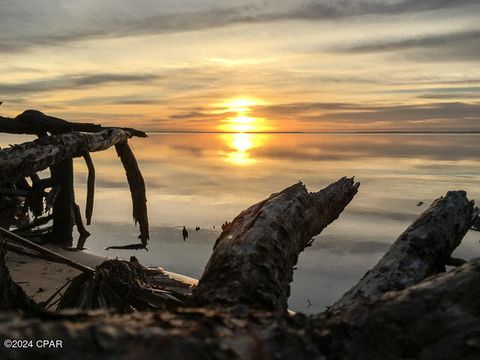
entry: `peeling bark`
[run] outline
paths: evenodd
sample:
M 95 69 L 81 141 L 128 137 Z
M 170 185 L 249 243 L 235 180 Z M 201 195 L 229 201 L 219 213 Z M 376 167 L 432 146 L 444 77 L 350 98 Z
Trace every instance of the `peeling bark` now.
M 480 354 L 480 271 L 480 260 L 477 259 L 455 270 L 432 277 L 419 284 L 397 292 L 390 292 L 375 302 L 361 304 L 354 307 L 347 308 L 345 312 L 314 317 L 311 326 L 315 329 L 318 342 L 324 344 L 326 353 L 333 357 L 348 359 L 396 359 L 400 358 L 411 359 L 478 359 Z
M 316 193 L 309 193 L 301 182 L 294 185 L 245 210 L 226 226 L 215 244 L 213 253 L 194 293 L 194 301 L 196 305 L 219 304 L 219 306 L 232 305 L 240 303 L 268 310 L 283 312 L 287 311 L 287 300 L 290 293 L 289 283 L 292 279 L 294 266 L 297 262 L 299 253 L 310 243 L 311 239 L 337 218 L 357 192 L 359 184 L 350 179 L 343 178 Z
M 109 129 L 94 134 L 76 133 L 71 133 L 60 135 L 53 135 L 0 150 L 0 185 L 7 183 L 13 183 L 24 178 L 46 169 L 67 159 L 83 156 L 84 152 L 92 152 L 104 150 L 118 143 L 126 141 L 131 135 L 129 132 L 118 129 Z
M 450 191 L 445 196 L 434 201 L 428 209 L 417 218 L 414 222 L 392 245 L 388 251 L 375 267 L 366 273 L 359 282 L 331 307 L 329 311 L 336 311 L 345 306 L 352 306 L 362 302 L 376 300 L 389 291 L 400 290 L 417 283 L 428 277 L 443 271 L 453 252 L 472 225 L 472 219 L 474 204 L 468 200 L 464 191 Z

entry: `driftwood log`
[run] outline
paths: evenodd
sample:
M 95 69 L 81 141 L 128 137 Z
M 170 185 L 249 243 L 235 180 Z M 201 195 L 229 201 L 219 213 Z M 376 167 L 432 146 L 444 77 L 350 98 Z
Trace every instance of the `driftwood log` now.
M 194 293 L 194 298 L 197 305 L 206 305 L 219 304 L 219 306 L 235 305 L 239 303 L 271 311 L 285 312 L 290 291 L 289 287 L 293 274 L 293 268 L 297 262 L 299 253 L 308 246 L 314 236 L 320 233 L 325 227 L 336 219 L 356 194 L 359 184 L 350 179 L 344 178 L 316 193 L 308 193 L 304 185 L 299 183 L 290 187 L 247 209 L 226 226 L 215 244 L 213 253 Z
M 0 116 L 0 132 L 16 134 L 28 134 L 40 136 L 44 136 L 48 134 L 62 134 L 72 132 L 88 132 L 92 133 L 99 132 L 106 129 L 111 129 L 108 127 L 104 127 L 100 125 L 87 123 L 77 123 L 68 121 L 47 115 L 37 110 L 27 110 L 13 119 Z M 132 128 L 120 128 L 132 134 L 133 136 L 146 137 L 146 133 Z
M 46 315 L 27 319 L 11 314 L 0 317 L 0 334 L 1 338 L 62 340 L 62 348 L 32 349 L 0 349 L 1 359 L 45 358 L 54 359 L 154 359 L 379 359 L 477 359 L 480 351 L 480 260 L 474 260 L 454 270 L 427 277 L 439 272 L 473 221 L 474 207 L 463 192 L 451 192 L 435 202 L 399 238 L 378 265 L 342 298 L 334 310 L 308 317 L 299 313 L 291 317 L 286 310 L 286 300 L 293 267 L 299 254 L 315 235 L 336 218 L 356 193 L 358 186 L 352 179 L 342 179 L 317 193 L 308 193 L 302 184 L 297 184 L 249 208 L 227 225 L 217 241 L 211 258 L 188 307 L 182 306 L 170 311 L 151 311 L 128 314 L 94 313 Z M 370 280 L 369 274 L 378 275 Z M 411 255 L 413 263 L 406 261 Z
M 8 212 L 4 206 L 0 214 L 0 225 L 7 228 L 13 226 L 26 228 L 35 223 L 36 218 L 43 218 L 53 208 L 53 226 L 23 234 L 26 236 L 35 235 L 39 241 L 48 241 L 69 247 L 73 246 L 73 228 L 75 224 L 80 235 L 76 248 L 82 249 L 89 234 L 83 223 L 81 212 L 75 200 L 73 165 L 73 158 L 83 157 L 88 168 L 87 195 L 85 213 L 87 226 L 91 224 L 94 204 L 95 168 L 89 152 L 101 151 L 115 146 L 126 172 L 132 198 L 134 221 L 139 224 L 141 244 L 145 250 L 149 237 L 149 231 L 145 184 L 133 152 L 128 145 L 128 139 L 133 136 L 146 137 L 145 132 L 130 128 L 110 128 L 94 124 L 76 123 L 46 115 L 36 110 L 28 110 L 13 119 L 0 116 L 0 132 L 37 135 L 39 139 L 0 150 L 0 202 L 6 203 L 24 202 L 24 216 L 30 218 L 27 209 L 32 211 L 33 217 L 28 224 L 15 224 L 15 208 L 11 205 Z M 51 177 L 41 179 L 37 172 L 50 169 Z M 25 179 L 30 177 L 32 185 Z
M 128 132 L 120 129 L 111 129 L 93 133 L 70 133 L 59 135 L 54 135 L 40 138 L 34 141 L 12 146 L 12 147 L 0 150 L 0 185 L 6 183 L 13 183 L 48 168 L 65 160 L 77 157 L 81 157 L 86 152 L 92 152 L 105 150 L 118 143 L 126 141 L 132 135 Z
M 335 311 L 346 306 L 353 306 L 360 302 L 377 300 L 389 291 L 402 290 L 423 280 L 428 277 L 445 271 L 445 267 L 450 261 L 451 255 L 470 228 L 474 209 L 474 203 L 468 201 L 464 191 L 452 191 L 447 193 L 445 197 L 438 199 L 423 213 L 413 223 L 392 245 L 388 251 L 375 267 L 366 273 L 359 282 L 331 307 L 329 311 Z

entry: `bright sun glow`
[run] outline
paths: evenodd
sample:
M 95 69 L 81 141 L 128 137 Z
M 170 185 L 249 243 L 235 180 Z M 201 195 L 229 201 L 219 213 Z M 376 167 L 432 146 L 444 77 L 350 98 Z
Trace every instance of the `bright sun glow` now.
M 241 152 L 245 152 L 249 150 L 253 147 L 252 136 L 253 135 L 247 134 L 235 134 L 231 142 L 232 146 L 237 150 Z
M 263 145 L 265 140 L 266 135 L 260 134 L 236 133 L 238 134 L 226 134 L 222 136 L 226 144 L 229 148 L 229 150 L 225 152 L 221 152 L 227 162 L 237 165 L 251 165 L 257 162 L 252 156 L 250 151 Z
M 246 113 L 250 111 L 251 107 L 259 105 L 266 104 L 262 101 L 257 99 L 249 98 L 235 98 L 226 101 L 220 105 L 226 108 L 229 112 Z
M 265 119 L 251 116 L 252 107 L 266 104 L 264 101 L 251 98 L 235 98 L 225 101 L 220 105 L 229 113 L 236 113 L 236 115 L 225 119 L 219 127 L 221 131 L 240 133 L 255 132 L 261 132 L 269 129 L 265 126 Z

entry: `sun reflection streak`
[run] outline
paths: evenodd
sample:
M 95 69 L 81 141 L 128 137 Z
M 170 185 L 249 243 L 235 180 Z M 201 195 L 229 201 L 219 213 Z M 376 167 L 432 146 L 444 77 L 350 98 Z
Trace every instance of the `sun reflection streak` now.
M 225 134 L 221 136 L 228 147 L 228 150 L 220 152 L 226 162 L 236 165 L 251 165 L 257 163 L 257 160 L 252 157 L 251 151 L 263 145 L 265 141 L 265 135 L 257 134 L 238 133 L 234 134 Z
M 250 165 L 254 164 L 258 161 L 252 157 L 251 152 L 254 148 L 262 146 L 266 135 L 256 133 L 270 130 L 265 123 L 265 119 L 257 117 L 251 116 L 252 107 L 265 104 L 263 101 L 251 98 L 235 98 L 224 102 L 221 104 L 228 113 L 236 113 L 236 115 L 224 119 L 219 126 L 219 130 L 230 133 L 222 136 L 229 150 L 220 152 L 226 162 L 237 165 Z

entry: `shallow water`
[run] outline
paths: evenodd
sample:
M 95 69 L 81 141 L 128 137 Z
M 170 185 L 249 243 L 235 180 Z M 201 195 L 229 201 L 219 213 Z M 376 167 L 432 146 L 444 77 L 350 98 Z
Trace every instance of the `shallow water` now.
M 319 312 L 332 303 L 361 277 L 383 254 L 409 223 L 435 199 L 449 190 L 465 189 L 471 199 L 480 199 L 480 135 L 437 134 L 154 134 L 146 139 L 133 139 L 131 143 L 146 181 L 151 230 L 150 251 L 104 251 L 105 246 L 135 243 L 138 232 L 131 219 L 131 203 L 124 171 L 114 150 L 93 154 L 97 172 L 97 187 L 92 234 L 85 246 L 91 250 L 111 257 L 136 255 L 144 265 L 156 265 L 197 278 L 201 275 L 222 223 L 230 220 L 245 208 L 300 180 L 305 183 L 310 191 L 316 191 L 343 176 L 354 176 L 361 184 L 359 193 L 337 221 L 330 225 L 300 257 L 292 286 L 291 309 L 305 312 Z M 467 258 L 480 256 L 480 233 L 470 232 L 455 255 Z M 75 162 L 77 198 L 83 209 L 86 183 L 86 167 L 78 158 Z M 21 137 L 3 136 L 0 140 L 1 146 L 18 141 Z M 185 243 L 180 235 L 183 224 L 189 229 L 190 237 Z M 196 225 L 203 229 L 195 232 Z M 313 303 L 309 308 L 307 298 Z

